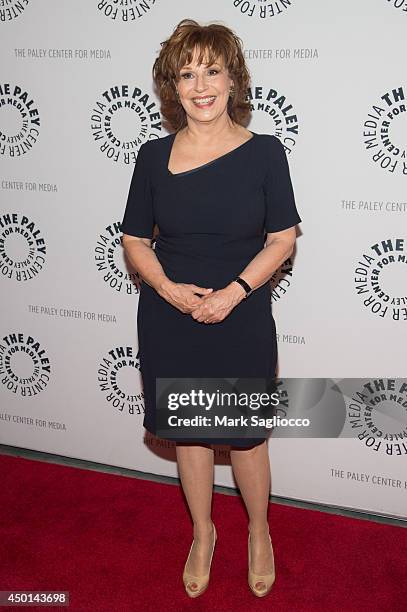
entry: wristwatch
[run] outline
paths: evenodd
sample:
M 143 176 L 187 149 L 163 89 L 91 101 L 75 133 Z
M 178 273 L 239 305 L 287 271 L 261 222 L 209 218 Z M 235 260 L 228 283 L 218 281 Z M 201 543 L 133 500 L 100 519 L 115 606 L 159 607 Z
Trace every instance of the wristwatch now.
M 245 290 L 246 291 L 246 295 L 245 298 L 247 298 L 253 291 L 253 290 L 250 286 L 245 280 L 240 277 L 236 277 L 234 280 L 234 281 L 239 283 Z

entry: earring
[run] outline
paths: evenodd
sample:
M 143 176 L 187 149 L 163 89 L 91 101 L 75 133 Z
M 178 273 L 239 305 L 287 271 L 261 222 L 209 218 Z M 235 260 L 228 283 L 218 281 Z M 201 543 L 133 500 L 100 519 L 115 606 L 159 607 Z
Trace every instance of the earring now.
M 233 96 L 235 92 L 234 88 L 232 86 L 229 91 L 229 96 L 232 97 L 233 97 Z

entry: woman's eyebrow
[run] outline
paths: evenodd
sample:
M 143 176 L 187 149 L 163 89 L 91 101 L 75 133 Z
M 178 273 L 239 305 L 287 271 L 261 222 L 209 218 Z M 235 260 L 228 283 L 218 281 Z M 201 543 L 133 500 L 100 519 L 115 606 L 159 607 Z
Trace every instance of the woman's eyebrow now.
M 208 64 L 203 63 L 203 65 L 207 66 L 212 66 L 216 65 L 220 67 L 220 65 L 219 63 L 215 61 L 215 62 Z M 181 70 L 192 69 L 192 66 L 188 64 L 188 65 L 182 67 Z

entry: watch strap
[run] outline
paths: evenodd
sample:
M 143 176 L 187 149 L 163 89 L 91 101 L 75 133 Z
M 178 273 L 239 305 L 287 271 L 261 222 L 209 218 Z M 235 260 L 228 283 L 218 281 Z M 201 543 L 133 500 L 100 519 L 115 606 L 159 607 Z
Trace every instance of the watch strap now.
M 253 290 L 250 286 L 245 280 L 240 277 L 236 277 L 233 281 L 237 282 L 245 289 L 246 293 L 246 298 L 251 294 Z

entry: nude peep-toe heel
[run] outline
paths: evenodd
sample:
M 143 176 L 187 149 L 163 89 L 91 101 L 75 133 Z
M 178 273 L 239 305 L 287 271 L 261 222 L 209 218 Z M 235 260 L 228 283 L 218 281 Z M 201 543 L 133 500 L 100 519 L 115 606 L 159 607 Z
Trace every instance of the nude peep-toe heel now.
M 206 574 L 199 576 L 193 575 L 186 570 L 187 565 L 191 554 L 194 541 L 192 543 L 184 569 L 183 576 L 183 580 L 186 592 L 189 596 L 193 598 L 197 597 L 203 593 L 207 589 L 209 582 L 210 572 L 213 554 L 217 538 L 217 535 L 215 525 L 213 525 L 213 545 L 210 560 L 209 566 L 209 570 Z M 192 590 L 189 586 L 191 583 L 195 583 L 197 585 L 197 589 Z
M 270 545 L 272 550 L 273 558 L 273 572 L 261 575 L 254 573 L 251 569 L 251 565 L 250 534 L 249 532 L 248 543 L 248 583 L 251 590 L 257 597 L 263 597 L 269 593 L 273 585 L 275 580 L 274 557 L 271 538 L 269 533 Z M 255 587 L 258 582 L 264 583 L 265 587 L 264 589 L 259 589 Z

